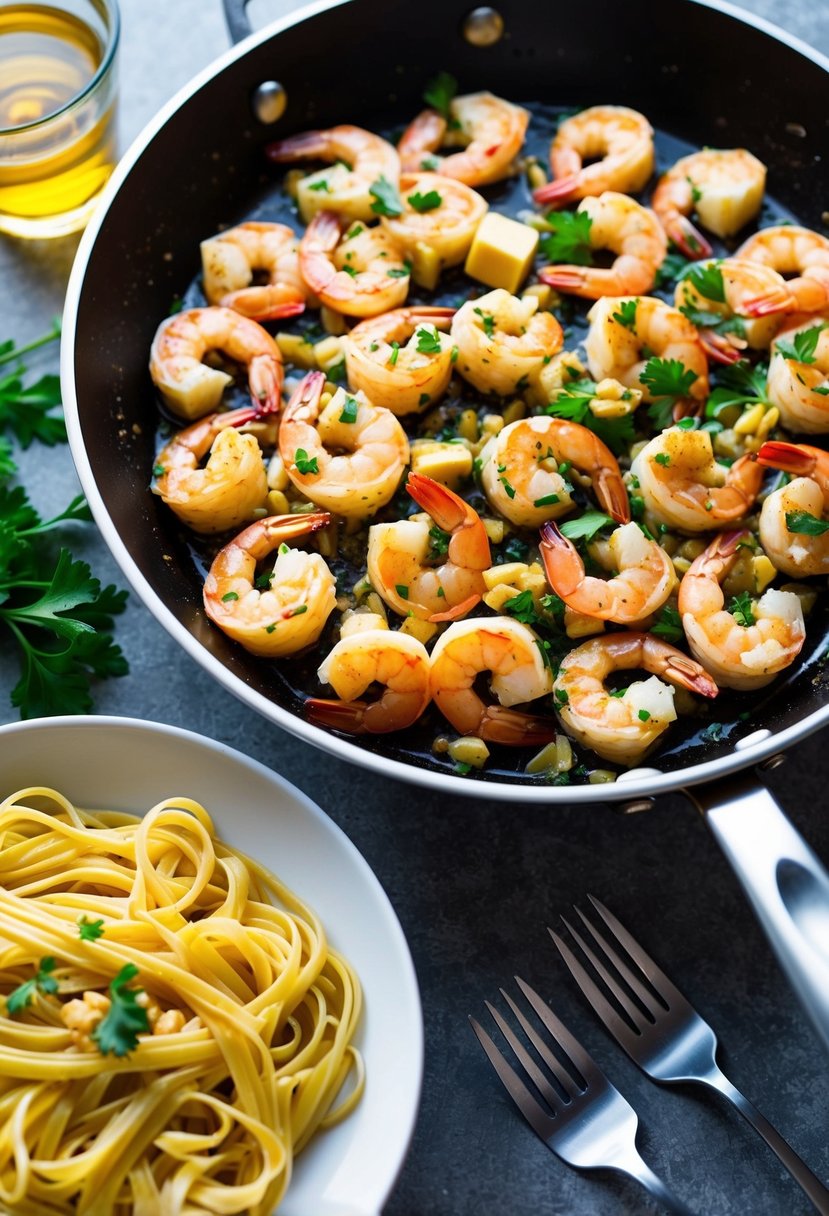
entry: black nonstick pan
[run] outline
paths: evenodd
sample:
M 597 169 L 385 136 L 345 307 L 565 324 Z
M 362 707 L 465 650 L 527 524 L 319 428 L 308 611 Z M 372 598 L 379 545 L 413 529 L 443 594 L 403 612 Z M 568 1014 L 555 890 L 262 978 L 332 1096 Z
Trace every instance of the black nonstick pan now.
M 461 778 L 417 741 L 389 737 L 353 743 L 305 720 L 302 700 L 272 667 L 250 656 L 209 625 L 202 611 L 200 581 L 171 516 L 147 490 L 157 410 L 146 361 L 154 330 L 180 292 L 198 273 L 200 239 L 251 214 L 274 180 L 263 153 L 264 144 L 298 130 L 348 121 L 378 129 L 417 112 L 425 79 L 446 68 L 458 78 L 462 91 L 484 88 L 514 100 L 574 107 L 606 101 L 638 108 L 665 134 L 690 145 L 747 146 L 769 166 L 768 192 L 782 211 L 819 230 L 829 196 L 829 63 L 803 45 L 734 9 L 689 1 L 597 0 L 588 16 L 580 6 L 505 0 L 495 9 L 472 9 L 462 0 L 355 0 L 311 6 L 246 38 L 165 106 L 124 157 L 81 244 L 67 295 L 63 349 L 63 389 L 73 454 L 98 524 L 129 581 L 159 621 L 220 683 L 266 717 L 316 746 L 385 774 L 459 793 L 546 803 L 618 800 L 641 810 L 661 791 L 689 787 L 746 885 L 783 962 L 829 1043 L 829 879 L 760 784 L 736 773 L 770 763 L 786 747 L 827 722 L 826 629 L 812 626 L 802 660 L 753 702 L 750 718 L 723 717 L 718 731 L 692 731 L 613 785 L 557 787 L 529 782 L 506 761 L 478 779 Z M 225 0 L 230 29 L 237 38 L 247 31 L 244 0 Z

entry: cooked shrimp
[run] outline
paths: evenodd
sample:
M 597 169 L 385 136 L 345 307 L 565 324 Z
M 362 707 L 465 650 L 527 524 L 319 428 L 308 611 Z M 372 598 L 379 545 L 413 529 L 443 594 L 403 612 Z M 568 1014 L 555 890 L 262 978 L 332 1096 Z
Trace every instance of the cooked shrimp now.
M 741 456 L 729 469 L 717 463 L 713 453 L 710 434 L 706 431 L 669 428 L 653 438 L 636 456 L 630 471 L 637 477 L 647 508 L 658 521 L 685 533 L 694 534 L 739 521 L 750 511 L 761 488 L 763 471 L 750 455 Z
M 653 172 L 654 162 L 653 128 L 645 117 L 634 110 L 619 106 L 601 105 L 591 107 L 563 121 L 559 127 L 550 149 L 550 162 L 554 181 L 533 191 L 536 202 L 561 204 L 610 191 L 635 193 L 644 187 Z M 595 161 L 587 166 L 582 165 L 586 158 Z
M 769 301 L 776 300 L 781 310 L 788 310 L 792 299 L 787 282 L 773 269 L 740 258 L 701 260 L 678 283 L 675 290 L 675 303 L 678 308 L 698 310 L 725 321 L 736 319 L 733 333 L 722 333 L 704 325 L 700 328 L 700 339 L 710 359 L 729 364 L 742 357 L 746 344 L 756 349 L 766 348 L 779 327 L 779 317 L 775 315 L 756 317 L 750 311 L 752 301 L 761 293 Z
M 343 339 L 349 385 L 356 390 L 362 390 L 375 405 L 390 409 L 395 415 L 403 416 L 437 403 L 446 391 L 451 377 L 453 344 L 448 336 L 437 331 L 449 329 L 454 309 L 424 306 L 395 310 L 361 322 Z
M 152 490 L 187 524 L 197 532 L 206 534 L 228 530 L 252 518 L 256 510 L 264 507 L 268 490 L 266 474 L 259 443 L 252 434 L 241 434 L 235 429 L 257 417 L 254 409 L 246 409 L 210 415 L 179 432 L 166 444 L 156 458 Z M 204 469 L 198 466 L 209 450 L 210 454 Z
M 717 695 L 717 686 L 700 665 L 672 646 L 649 634 L 624 631 L 595 638 L 573 649 L 562 659 L 554 687 L 562 722 L 569 734 L 604 758 L 623 765 L 636 765 L 676 718 L 671 685 L 680 686 L 710 699 Z M 605 681 L 614 671 L 641 669 L 652 673 L 651 679 L 633 682 L 621 696 L 613 695 L 605 689 Z
M 333 211 L 347 220 L 367 221 L 377 217 L 372 205 L 377 201 L 371 190 L 382 179 L 395 187 L 399 181 L 400 162 L 398 154 L 392 145 L 374 133 L 351 125 L 340 125 L 329 129 L 304 132 L 268 145 L 265 150 L 268 157 L 278 163 L 312 159 L 331 162 L 330 167 L 303 178 L 297 185 L 297 200 L 302 218 L 307 224 L 321 210 Z
M 321 555 L 282 547 L 291 539 L 313 532 L 326 525 L 331 517 L 324 512 L 310 514 L 267 517 L 252 523 L 217 554 L 205 581 L 203 597 L 206 614 L 219 628 L 255 655 L 271 658 L 292 654 L 317 641 L 335 604 L 335 579 Z M 258 590 L 254 585 L 256 565 L 278 548 L 279 552 L 266 590 Z
M 482 572 L 492 565 L 488 538 L 483 522 L 471 506 L 448 488 L 421 474 L 410 473 L 406 487 L 411 496 L 429 515 L 439 531 L 431 526 L 428 519 L 410 519 L 374 525 L 369 530 L 367 561 L 368 576 L 374 588 L 392 609 L 402 615 L 437 621 L 457 619 L 472 609 L 480 600 L 486 588 Z M 434 553 L 434 564 L 427 564 Z
M 549 694 L 552 686 L 551 674 L 542 654 L 539 641 L 530 627 L 510 617 L 500 616 L 455 622 L 438 639 L 432 652 L 431 695 L 440 710 L 460 734 L 476 736 L 490 742 L 511 746 L 537 745 L 552 740 L 557 732 L 553 717 L 534 716 L 511 708 Z M 490 688 L 500 704 L 487 705 L 475 689 L 476 679 L 484 672 L 492 673 Z
M 782 469 L 795 476 L 793 481 L 768 495 L 764 501 L 760 516 L 759 535 L 764 550 L 777 569 L 793 577 L 806 577 L 829 574 L 829 530 L 815 536 L 815 527 L 809 532 L 799 530 L 804 514 L 820 521 L 829 510 L 829 452 L 810 446 L 771 441 L 763 444 L 757 456 L 758 463 L 764 466 Z
M 760 211 L 765 188 L 766 166 L 745 149 L 712 149 L 708 148 L 682 157 L 660 179 L 652 194 L 651 205 L 664 227 L 668 237 L 686 257 L 693 260 L 712 256 L 712 247 L 688 218 L 695 208 L 702 225 L 721 238 L 732 236 Z
M 248 367 L 248 379 L 252 400 L 259 413 L 278 412 L 284 367 L 275 341 L 260 324 L 227 307 L 209 307 L 186 310 L 167 318 L 158 328 L 153 341 L 150 357 L 150 375 L 169 407 L 177 416 L 193 420 L 213 411 L 219 406 L 224 390 L 234 377 L 201 362 L 209 351 L 220 351 L 233 360 Z
M 307 290 L 299 272 L 298 241 L 292 229 L 282 223 L 246 222 L 201 242 L 201 250 L 204 292 L 209 304 L 225 306 L 257 321 L 271 320 L 298 315 L 304 311 Z M 267 272 L 267 284 L 252 285 L 255 271 Z
M 514 161 L 521 150 L 530 115 L 526 110 L 488 92 L 480 92 L 453 98 L 449 106 L 449 122 L 435 110 L 425 110 L 409 125 L 398 144 L 403 171 L 408 174 L 424 169 L 434 170 L 443 176 L 456 179 L 470 186 L 491 184 L 515 173 Z M 443 145 L 461 146 L 463 151 L 443 157 L 432 155 Z
M 500 288 L 463 304 L 452 321 L 451 336 L 459 352 L 455 369 L 480 391 L 507 395 L 528 386 L 539 374 L 545 364 L 563 346 L 563 332 L 553 313 L 538 311 L 538 300 L 534 297 L 518 298 Z
M 309 698 L 306 702 L 306 710 L 312 722 L 350 733 L 387 733 L 408 728 L 418 720 L 430 702 L 430 657 L 423 643 L 406 634 L 380 628 L 356 632 L 340 639 L 317 670 L 321 683 L 331 685 L 340 700 Z M 359 700 L 373 683 L 383 685 L 383 691 L 379 698 L 369 701 Z
M 653 400 L 650 388 L 640 379 L 650 358 L 678 361 L 696 376 L 689 389 L 689 402 L 698 408 L 709 394 L 708 362 L 696 328 L 681 312 L 655 297 L 626 298 L 607 298 L 597 301 L 588 312 L 590 327 L 585 343 L 590 373 L 597 382 L 610 377 L 630 388 L 641 389 L 647 402 Z M 636 307 L 631 319 L 625 316 L 632 302 Z
M 615 529 L 608 541 L 590 544 L 590 557 L 606 569 L 615 571 L 609 579 L 587 576 L 583 560 L 575 545 L 561 534 L 555 525 L 549 522 L 542 525 L 540 549 L 547 578 L 554 592 L 573 610 L 583 615 L 627 625 L 642 621 L 657 611 L 668 599 L 675 587 L 676 577 L 672 560 L 656 541 L 646 538 L 637 523 L 632 522 Z
M 769 267 L 782 275 L 797 275 L 785 282 L 793 300 L 785 309 L 774 295 L 758 295 L 749 303 L 748 314 L 752 316 L 762 316 L 783 311 L 818 312 L 829 308 L 829 238 L 809 229 L 793 225 L 781 225 L 762 229 L 749 237 L 737 251 L 737 257 Z
M 469 186 L 453 178 L 432 173 L 412 173 L 403 176 L 399 182 L 403 214 L 393 217 L 381 217 L 381 223 L 400 244 L 407 256 L 416 256 L 418 249 L 426 247 L 438 255 L 442 268 L 457 265 L 465 259 L 480 221 L 488 208 L 488 202 Z M 426 201 L 433 202 L 434 206 L 423 207 Z M 412 200 L 419 203 L 419 208 L 413 205 Z
M 598 503 L 618 522 L 625 523 L 630 517 L 629 501 L 617 460 L 603 442 L 589 428 L 567 420 L 541 415 L 519 420 L 506 426 L 484 446 L 480 454 L 483 488 L 492 507 L 518 526 L 534 528 L 546 520 L 557 518 L 573 508 L 572 487 L 565 476 L 570 465 L 590 477 Z
M 591 249 L 609 249 L 618 256 L 610 268 L 572 265 L 552 265 L 539 270 L 539 279 L 560 291 L 590 299 L 609 296 L 645 293 L 653 286 L 657 271 L 667 253 L 667 240 L 663 229 L 653 212 L 622 193 L 606 191 L 597 197 L 587 197 L 579 204 L 578 212 L 587 214 L 590 220 L 589 237 Z
M 739 621 L 725 607 L 725 599 L 720 583 L 734 565 L 740 545 L 751 534 L 746 530 L 720 533 L 693 563 L 681 580 L 678 598 L 678 608 L 692 653 L 721 686 L 738 689 L 756 689 L 767 684 L 796 658 L 805 640 L 805 629 L 800 600 L 795 593 L 769 589 L 748 609 L 741 603 Z
M 304 281 L 325 305 L 341 313 L 354 316 L 371 317 L 397 307 L 404 302 L 409 288 L 409 271 L 404 264 L 402 249 L 394 238 L 380 226 L 369 228 L 355 223 L 341 240 L 343 225 L 335 212 L 320 211 L 313 218 L 300 242 L 299 263 Z
M 829 313 L 821 316 L 798 317 L 794 323 L 779 333 L 773 344 L 766 387 L 769 400 L 779 409 L 782 424 L 793 431 L 812 434 L 829 432 Z M 808 342 L 809 348 L 814 341 L 813 350 L 803 349 L 804 358 L 793 358 L 784 351 L 797 351 L 794 342 L 798 335 L 808 334 L 808 339 L 801 338 L 801 343 Z
M 401 425 L 390 411 L 373 405 L 361 392 L 351 395 L 341 388 L 321 410 L 321 398 L 325 381 L 325 373 L 311 372 L 302 380 L 285 408 L 279 431 L 279 452 L 290 480 L 309 499 L 317 505 L 344 517 L 361 518 L 371 515 L 393 497 L 409 459 L 409 444 Z

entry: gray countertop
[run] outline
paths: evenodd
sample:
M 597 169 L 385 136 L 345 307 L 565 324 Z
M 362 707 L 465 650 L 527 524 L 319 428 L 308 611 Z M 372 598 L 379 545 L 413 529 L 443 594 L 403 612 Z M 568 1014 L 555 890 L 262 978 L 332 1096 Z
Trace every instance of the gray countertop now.
M 558 1213 L 579 1216 L 656 1211 L 635 1186 L 608 1175 L 578 1176 L 553 1159 L 513 1112 L 464 1022 L 516 972 L 537 983 L 642 1114 L 640 1143 L 649 1161 L 696 1210 L 707 1216 L 788 1215 L 810 1210 L 797 1188 L 739 1117 L 699 1091 L 660 1091 L 644 1079 L 592 1021 L 549 943 L 544 927 L 590 890 L 611 904 L 669 971 L 721 1035 L 724 1068 L 823 1178 L 829 1180 L 829 1062 L 781 974 L 732 874 L 689 802 L 666 796 L 650 814 L 625 818 L 603 807 L 580 810 L 451 798 L 374 776 L 314 750 L 259 718 L 223 690 L 174 643 L 133 595 L 116 633 L 132 667 L 129 678 L 108 681 L 96 689 L 96 712 L 161 720 L 222 740 L 271 766 L 314 798 L 347 832 L 379 876 L 396 909 L 411 946 L 423 994 L 427 1056 L 421 1115 L 408 1158 L 386 1216 Z M 123 0 L 121 148 L 127 144 L 166 99 L 229 44 L 218 0 Z M 60 310 L 76 241 L 22 244 L 0 238 L 0 338 L 30 339 Z M 821 856 L 829 858 L 825 738 L 811 737 L 769 779 L 795 824 Z M 42 513 L 61 508 L 78 489 L 68 449 L 34 447 L 20 457 L 24 479 Z M 757 0 L 745 6 L 829 53 L 829 5 L 796 0 Z M 101 538 L 91 526 L 72 543 L 102 580 L 125 584 Z M 16 657 L 0 653 L 0 721 L 15 719 L 6 694 L 17 679 Z M 252 5 L 259 23 L 295 5 Z M 51 371 L 54 351 L 34 365 Z

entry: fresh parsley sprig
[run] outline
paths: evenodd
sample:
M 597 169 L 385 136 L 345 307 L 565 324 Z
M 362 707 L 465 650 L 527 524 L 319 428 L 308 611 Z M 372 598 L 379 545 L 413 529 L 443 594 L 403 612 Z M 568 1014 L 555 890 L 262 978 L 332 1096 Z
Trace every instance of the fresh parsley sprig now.
M 598 418 L 589 407 L 596 395 L 598 385 L 589 378 L 581 378 L 572 381 L 563 387 L 544 409 L 547 414 L 571 420 L 590 428 L 617 456 L 625 452 L 635 436 L 634 418 L 632 412 L 616 418 Z
M 776 341 L 774 347 L 775 353 L 804 364 L 810 365 L 816 363 L 816 352 L 818 341 L 823 330 L 827 328 L 827 323 L 823 322 L 795 334 L 792 341 L 780 340 Z
M 91 1033 L 102 1054 L 113 1054 L 117 1057 L 123 1057 L 138 1046 L 138 1033 L 149 1033 L 150 1027 L 146 1008 L 137 1004 L 136 998 L 143 993 L 142 989 L 125 986 L 138 975 L 138 966 L 130 963 L 125 965 L 110 983 L 108 990 L 111 1003 L 108 1012 Z
M 66 441 L 66 429 L 62 413 L 53 413 L 61 408 L 60 380 L 56 374 L 45 374 L 33 383 L 26 385 L 24 379 L 27 369 L 21 357 L 56 341 L 60 336 L 60 323 L 57 317 L 47 333 L 20 347 L 11 339 L 0 344 L 0 366 L 12 363 L 11 369 L 0 378 L 0 431 L 10 431 L 25 449 L 35 439 L 50 446 Z
M 20 985 L 9 994 L 6 999 L 6 1010 L 9 1015 L 15 1014 L 28 1007 L 36 993 L 52 994 L 58 991 L 58 982 L 51 973 L 55 970 L 57 964 L 54 957 L 48 956 L 41 959 L 38 969 L 34 976 Z
M 821 520 L 809 512 L 803 511 L 786 512 L 785 514 L 787 532 L 797 534 L 819 536 L 829 531 L 829 522 Z
M 370 185 L 369 192 L 374 201 L 370 204 L 372 212 L 384 216 L 393 218 L 401 215 L 404 209 L 397 186 L 383 175 Z
M 655 425 L 661 429 L 671 425 L 674 407 L 677 401 L 687 397 L 693 384 L 697 381 L 698 375 L 677 359 L 664 359 L 652 357 L 647 362 L 640 376 L 641 383 L 648 388 L 654 400 L 648 409 L 648 415 Z
M 443 71 L 427 83 L 423 93 L 423 100 L 445 118 L 449 118 L 450 104 L 457 93 L 458 82 L 450 73 Z
M 550 212 L 546 218 L 551 230 L 542 234 L 539 242 L 542 255 L 549 261 L 588 266 L 594 265 L 590 240 L 592 220 L 586 212 L 562 212 Z

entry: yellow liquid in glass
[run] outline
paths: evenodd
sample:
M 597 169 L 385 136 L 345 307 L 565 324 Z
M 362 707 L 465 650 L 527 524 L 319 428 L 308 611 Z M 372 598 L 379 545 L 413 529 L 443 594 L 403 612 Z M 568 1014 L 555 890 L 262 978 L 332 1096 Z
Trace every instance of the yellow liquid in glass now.
M 89 26 L 71 14 L 46 6 L 22 4 L 0 9 L 0 229 L 12 230 L 15 216 L 24 222 L 74 213 L 98 194 L 115 163 L 114 116 L 114 76 L 99 83 L 91 94 L 64 112 L 60 112 L 90 84 L 102 60 L 103 48 L 99 37 Z

